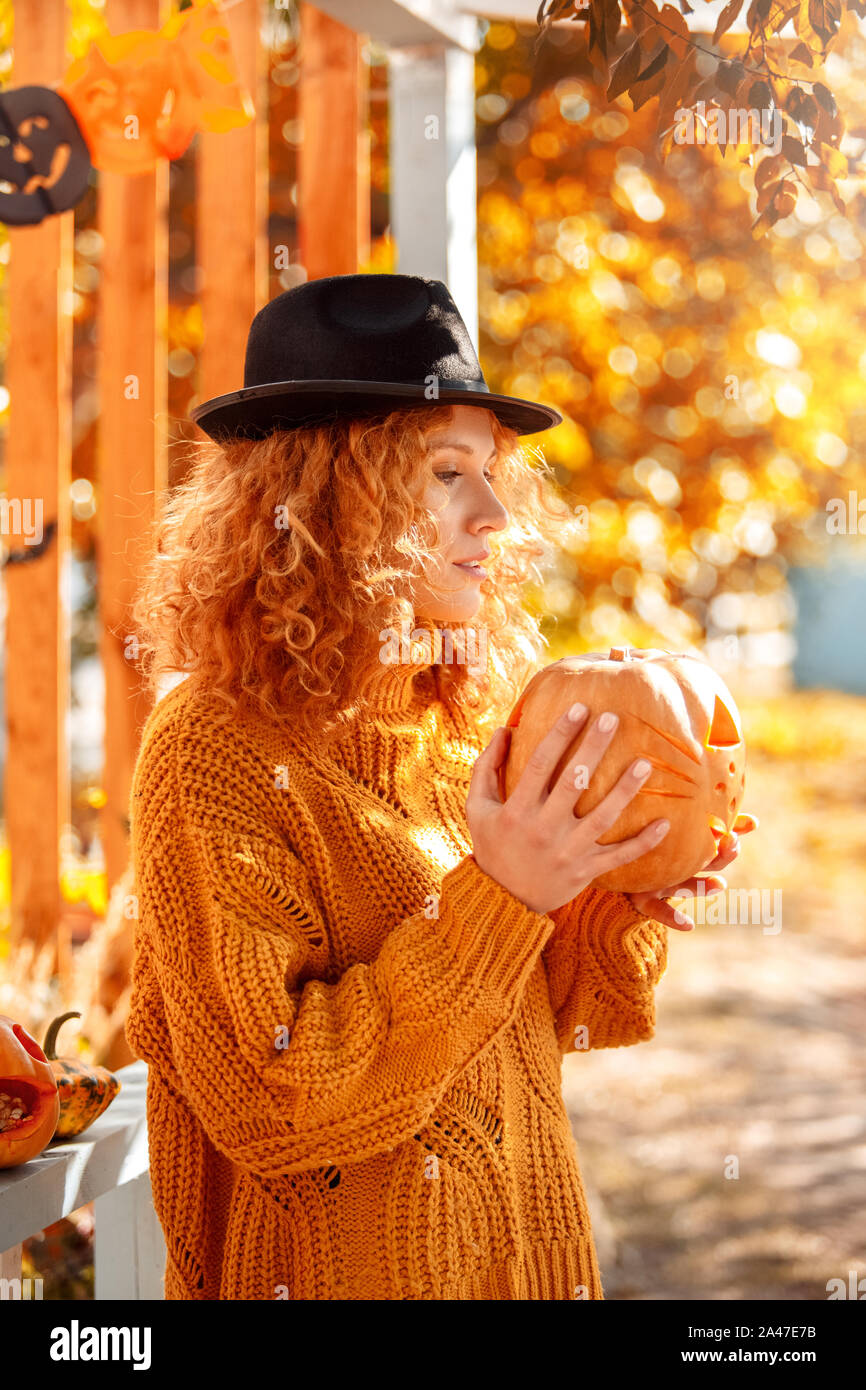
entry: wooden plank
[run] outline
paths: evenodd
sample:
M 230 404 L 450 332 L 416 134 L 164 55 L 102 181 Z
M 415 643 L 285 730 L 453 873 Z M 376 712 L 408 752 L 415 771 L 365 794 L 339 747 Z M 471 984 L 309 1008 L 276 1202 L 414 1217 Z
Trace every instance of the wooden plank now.
M 303 136 L 298 158 L 299 239 L 302 262 L 309 280 L 331 275 L 354 274 L 370 254 L 369 146 L 366 117 L 366 67 L 362 54 L 362 36 L 308 4 L 300 4 L 301 28 L 299 114 Z
M 99 173 L 99 227 L 104 243 L 101 266 L 99 475 L 102 501 L 98 536 L 100 649 L 105 681 L 105 755 L 103 785 L 106 795 L 100 825 L 109 892 L 127 867 L 129 857 L 128 820 L 131 779 L 141 730 L 152 703 L 143 689 L 129 608 L 138 575 L 148 553 L 149 530 L 167 480 L 167 378 L 166 373 L 168 160 L 161 160 L 156 171 L 134 175 Z M 105 17 L 112 33 L 159 28 L 171 11 L 167 0 L 108 0 Z
M 149 1172 L 106 1193 L 94 1201 L 94 1236 L 95 1300 L 160 1300 L 164 1298 L 165 1245 L 161 1226 L 153 1206 Z
M 10 1248 L 0 1252 L 0 1281 L 18 1279 L 22 1277 L 22 1243 L 18 1243 Z
M 11 938 L 16 943 L 27 938 L 52 953 L 54 971 L 69 969 L 69 940 L 60 930 L 59 836 L 70 817 L 66 736 L 69 649 L 67 618 L 60 597 L 60 581 L 70 542 L 69 497 L 71 444 L 72 272 L 73 210 L 31 226 L 9 227 L 10 255 L 8 294 L 10 337 L 6 378 L 11 398 L 4 487 L 9 502 L 21 506 L 19 523 L 12 506 L 4 543 L 10 550 L 34 553 L 41 532 L 47 548 L 31 563 L 7 565 L 4 570 L 8 608 L 6 635 L 6 711 L 8 750 L 5 773 L 5 821 L 11 860 Z M 51 85 L 60 80 L 65 67 L 66 8 L 63 0 L 19 0 L 15 13 L 13 86 Z
M 246 338 L 252 318 L 268 299 L 268 113 L 267 54 L 260 38 L 262 11 L 260 0 L 246 0 L 222 12 L 241 82 L 249 92 L 257 117 L 246 125 L 224 133 L 200 132 L 197 138 L 197 184 L 196 229 L 198 264 L 202 272 L 203 343 L 199 367 L 199 399 L 204 400 L 242 387 Z
M 101 1302 L 110 1299 L 125 1301 L 138 1299 L 138 1288 L 135 1252 L 135 1213 L 133 1184 L 127 1184 L 123 1187 L 113 1190 L 94 1200 L 94 1299 Z
M 109 1107 L 82 1135 L 50 1145 L 43 1153 L 16 1168 L 0 1170 L 0 1250 L 5 1251 L 81 1207 L 150 1172 L 146 1112 L 147 1065 L 140 1060 L 116 1072 L 122 1088 Z
M 139 1300 L 164 1301 L 164 1281 L 166 1258 L 166 1248 L 163 1230 L 153 1204 L 150 1176 L 148 1171 L 128 1185 L 133 1189 L 135 1204 L 136 1260 L 138 1295 Z

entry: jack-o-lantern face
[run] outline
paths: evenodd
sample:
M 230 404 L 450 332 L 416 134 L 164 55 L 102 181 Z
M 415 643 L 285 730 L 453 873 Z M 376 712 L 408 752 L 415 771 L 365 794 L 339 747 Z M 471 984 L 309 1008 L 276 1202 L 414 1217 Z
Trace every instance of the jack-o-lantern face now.
M 48 216 L 72 209 L 87 190 L 91 166 L 87 144 L 69 107 L 55 90 L 40 86 L 26 86 L 0 93 L 0 180 L 7 188 L 0 188 L 0 220 L 10 225 L 36 225 Z
M 540 671 L 528 684 L 507 721 L 512 731 L 508 760 L 498 771 L 502 799 L 511 795 L 533 751 L 563 713 L 578 700 L 590 711 L 577 735 L 556 766 L 549 786 L 553 786 L 565 768 L 574 763 L 585 732 L 603 711 L 610 710 L 620 717 L 613 738 L 575 803 L 574 813 L 581 818 L 596 807 L 638 756 L 649 760 L 652 771 L 613 825 L 597 839 L 600 844 L 613 844 L 634 836 L 655 819 L 669 819 L 670 829 L 658 847 L 594 880 L 594 886 L 627 892 L 657 891 L 685 881 L 717 857 L 720 835 L 733 828 L 744 789 L 746 753 L 738 711 L 729 690 L 713 668 L 699 657 L 660 652 L 633 659 L 625 648 L 611 648 L 609 658 L 596 654 L 563 658 Z
M 40 1046 L 20 1024 L 7 1016 L 0 1016 L 0 1170 L 18 1166 L 41 1153 L 52 1139 L 59 1121 L 60 1105 L 57 1082 L 49 1062 Z
M 94 165 L 103 171 L 136 175 L 154 169 L 160 157 L 176 158 L 183 152 L 195 134 L 195 122 L 189 111 L 179 113 L 175 87 L 171 49 L 157 32 L 134 30 L 118 36 L 108 36 L 93 44 L 85 56 L 70 66 L 60 89 L 74 111 L 87 137 Z

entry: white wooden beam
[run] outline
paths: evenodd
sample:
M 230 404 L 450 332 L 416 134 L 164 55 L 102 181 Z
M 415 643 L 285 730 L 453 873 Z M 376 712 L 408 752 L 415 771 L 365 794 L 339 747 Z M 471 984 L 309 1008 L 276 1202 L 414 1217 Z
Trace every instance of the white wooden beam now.
M 0 1278 L 20 1275 L 21 1244 L 23 1240 L 90 1202 L 94 1202 L 96 1298 L 162 1299 L 165 1258 L 164 1235 L 152 1203 L 146 1118 L 147 1065 L 139 1060 L 116 1072 L 122 1088 L 108 1109 L 81 1136 L 52 1143 L 43 1153 L 18 1167 L 0 1171 Z
M 475 109 L 474 54 L 442 43 L 397 49 L 390 54 L 389 66 L 391 201 L 391 233 L 397 247 L 397 272 L 439 279 L 447 284 L 477 348 L 478 336 Z
M 482 41 L 481 27 L 475 15 L 464 14 L 452 0 L 405 0 L 404 4 L 395 0 L 315 0 L 315 7 L 359 33 L 367 34 L 378 43 L 389 47 L 422 44 L 444 40 L 468 52 L 476 52 Z

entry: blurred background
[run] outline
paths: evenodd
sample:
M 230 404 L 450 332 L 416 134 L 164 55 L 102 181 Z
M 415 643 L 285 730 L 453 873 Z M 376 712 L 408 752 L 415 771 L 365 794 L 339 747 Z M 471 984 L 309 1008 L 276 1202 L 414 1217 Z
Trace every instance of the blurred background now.
M 862 1265 L 866 1216 L 864 892 L 866 887 L 866 368 L 863 174 L 843 180 L 844 211 L 804 185 L 793 213 L 756 241 L 754 170 L 710 146 L 677 146 L 663 160 L 656 149 L 654 101 L 634 111 L 625 95 L 608 101 L 587 59 L 583 25 L 554 24 L 536 53 L 535 5 L 445 6 L 431 19 L 394 4 L 377 33 L 365 6 L 275 4 L 258 7 L 257 105 L 259 243 L 255 306 L 309 277 L 354 271 L 430 274 L 447 280 L 471 329 L 490 390 L 547 401 L 566 417 L 541 446 L 576 520 L 551 558 L 547 581 L 525 591 L 557 656 L 619 644 L 702 651 L 728 684 L 742 711 L 748 751 L 745 809 L 761 820 L 727 875 L 729 888 L 760 889 L 780 908 L 774 929 L 736 918 L 723 894 L 719 920 L 670 937 L 668 970 L 657 993 L 657 1036 L 639 1047 L 567 1056 L 563 1081 L 589 1195 L 608 1299 L 826 1299 L 828 1281 Z M 104 425 L 106 258 L 115 253 L 99 206 L 102 187 L 126 176 L 92 170 L 88 189 L 71 214 L 71 278 L 61 306 L 71 321 L 69 533 L 61 570 L 69 621 L 66 800 L 60 835 L 58 946 L 15 926 L 15 859 L 6 840 L 0 862 L 0 1009 L 42 1038 L 48 1019 L 68 1007 L 83 1011 L 77 1054 L 118 1068 L 131 1060 L 122 1035 L 131 925 L 123 916 L 122 846 L 106 859 L 106 808 L 123 793 L 109 787 L 102 564 L 113 512 L 133 499 L 108 485 Z M 201 198 L 202 140 L 233 142 L 244 131 L 196 137 L 180 157 L 165 162 L 164 396 L 157 407 L 168 486 L 183 477 L 195 403 L 241 384 L 249 305 L 240 299 L 223 385 L 203 375 L 208 346 Z M 335 134 L 316 124 L 331 97 L 310 95 L 322 68 L 342 78 L 356 66 L 358 147 L 350 155 L 366 196 L 349 206 L 350 252 L 321 244 L 316 219 L 339 219 L 339 206 L 313 207 L 314 171 L 303 150 L 326 151 Z M 420 110 L 444 113 L 441 202 L 458 220 L 433 248 L 411 223 L 411 87 L 426 72 Z M 92 1210 L 88 1205 L 27 1242 L 24 1267 L 44 1274 L 47 1297 L 93 1297 Z M 864 24 L 850 12 L 844 42 L 826 59 L 853 169 L 866 141 Z M 144 5 L 70 0 L 64 38 L 66 62 L 85 55 L 100 34 L 143 27 Z M 20 230 L 0 225 L 0 340 L 3 362 L 28 326 L 11 315 L 6 284 Z M 15 32 L 29 6 L 0 4 L 0 81 L 18 85 Z M 0 387 L 0 464 L 10 496 L 5 449 L 14 402 L 5 369 Z M 2 719 L 3 827 L 19 780 L 9 774 L 8 710 Z M 5 702 L 7 583 L 0 587 L 0 672 Z M 688 17 L 695 34 L 711 35 L 718 5 Z M 231 156 L 222 164 L 226 216 L 233 198 Z M 224 9 L 233 36 L 250 0 Z

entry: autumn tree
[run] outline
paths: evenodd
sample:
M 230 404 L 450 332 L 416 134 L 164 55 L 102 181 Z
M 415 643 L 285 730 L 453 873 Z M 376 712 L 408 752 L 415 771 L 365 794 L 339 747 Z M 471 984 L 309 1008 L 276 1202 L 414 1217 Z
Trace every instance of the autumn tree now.
M 750 0 L 744 21 L 748 32 L 741 41 L 728 33 L 747 0 L 731 0 L 723 7 L 711 36 L 692 32 L 683 16 L 701 13 L 685 0 L 659 7 L 651 0 L 541 0 L 536 53 L 555 20 L 569 19 L 585 27 L 585 50 L 609 101 L 627 92 L 635 112 L 656 97 L 655 137 L 667 155 L 677 139 L 677 112 L 700 109 L 700 120 L 723 131 L 718 146 L 725 155 L 728 116 L 745 109 L 764 114 L 779 137 L 772 154 L 760 150 L 761 141 L 737 122 L 736 154 L 752 165 L 757 193 L 757 213 L 751 229 L 757 238 L 794 211 L 798 182 L 829 193 L 840 212 L 845 209 L 837 184 L 849 174 L 848 158 L 840 149 L 845 127 L 823 67 L 832 49 L 843 48 L 858 31 L 855 18 L 866 16 L 866 0 Z

